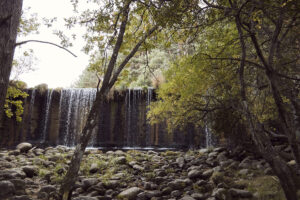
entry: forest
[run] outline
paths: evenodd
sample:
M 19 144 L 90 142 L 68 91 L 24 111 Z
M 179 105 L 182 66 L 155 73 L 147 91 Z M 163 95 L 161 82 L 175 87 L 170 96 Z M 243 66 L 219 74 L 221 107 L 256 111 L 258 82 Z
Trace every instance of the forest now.
M 24 15 L 23 0 L 0 0 L 0 199 L 18 200 L 37 199 L 69 200 L 132 199 L 144 200 L 176 199 L 187 200 L 280 199 L 295 200 L 300 199 L 300 25 L 300 2 L 296 0 L 156 0 L 88 0 L 84 2 L 92 7 L 82 11 L 82 1 L 70 0 L 75 15 L 65 18 L 65 28 L 72 30 L 77 26 L 84 27 L 86 31 L 83 36 L 85 43 L 81 50 L 90 57 L 89 63 L 71 89 L 49 89 L 42 84 L 34 88 L 27 88 L 25 83 L 11 77 L 12 70 L 31 70 L 31 65 L 23 61 L 33 56 L 33 52 L 25 51 L 20 60 L 14 56 L 16 48 L 34 42 L 57 47 L 76 57 L 69 49 L 75 36 L 70 37 L 59 31 L 55 33 L 61 40 L 60 44 L 45 41 L 26 39 L 26 35 L 38 32 L 40 25 L 33 15 Z M 50 29 L 56 19 L 45 19 Z M 19 41 L 20 36 L 26 40 Z

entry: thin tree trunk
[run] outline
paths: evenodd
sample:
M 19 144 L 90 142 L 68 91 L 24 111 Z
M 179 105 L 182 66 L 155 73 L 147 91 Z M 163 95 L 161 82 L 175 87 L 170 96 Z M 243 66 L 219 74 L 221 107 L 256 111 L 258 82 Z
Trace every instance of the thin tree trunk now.
M 238 15 L 235 16 L 235 21 L 239 36 L 242 53 L 242 56 L 240 64 L 239 76 L 241 88 L 242 106 L 244 112 L 248 121 L 250 131 L 252 139 L 256 145 L 258 149 L 261 154 L 270 165 L 273 170 L 278 177 L 285 194 L 287 200 L 297 200 L 297 180 L 295 175 L 287 165 L 285 161 L 281 158 L 279 154 L 273 147 L 270 141 L 270 137 L 264 132 L 260 124 L 254 122 L 253 117 L 249 109 L 249 108 L 246 96 L 246 86 L 244 78 L 244 71 L 246 55 L 246 47 L 243 33 Z
M 17 32 L 21 15 L 22 9 L 23 0 L 0 0 L 0 120 L 4 112 L 3 111 L 3 106 L 5 102 L 5 99 L 11 71 L 13 58 L 14 54 Z

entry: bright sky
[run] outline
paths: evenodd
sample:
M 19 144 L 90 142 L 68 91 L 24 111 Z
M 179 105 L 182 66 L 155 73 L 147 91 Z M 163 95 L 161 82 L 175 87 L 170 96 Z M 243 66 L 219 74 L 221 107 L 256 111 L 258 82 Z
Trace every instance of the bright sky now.
M 19 78 L 27 83 L 28 87 L 33 87 L 39 84 L 44 83 L 48 84 L 49 88 L 63 87 L 65 88 L 70 86 L 73 82 L 77 80 L 79 76 L 88 63 L 89 58 L 81 50 L 84 44 L 84 42 L 79 34 L 84 32 L 84 28 L 79 28 L 74 31 L 78 34 L 76 41 L 72 41 L 73 47 L 67 48 L 77 55 L 77 59 L 67 52 L 59 48 L 47 44 L 35 43 L 26 43 L 21 49 L 17 48 L 16 51 L 16 55 L 20 55 L 22 49 L 26 49 L 30 48 L 34 50 L 34 54 L 37 59 L 33 72 L 22 74 Z M 68 31 L 64 28 L 64 23 L 63 18 L 71 17 L 73 8 L 69 0 L 24 0 L 23 8 L 31 7 L 30 12 L 37 13 L 40 19 L 44 17 L 49 18 L 58 17 L 55 28 Z M 19 38 L 18 41 L 28 40 L 31 39 L 47 41 L 59 44 L 60 42 L 57 36 L 52 33 L 52 29 L 48 29 L 43 24 L 39 30 L 40 34 L 27 36 L 26 38 Z

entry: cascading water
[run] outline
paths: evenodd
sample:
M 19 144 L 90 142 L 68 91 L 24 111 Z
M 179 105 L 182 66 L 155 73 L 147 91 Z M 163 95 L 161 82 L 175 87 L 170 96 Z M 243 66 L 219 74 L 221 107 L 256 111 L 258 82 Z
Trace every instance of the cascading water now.
M 65 89 L 61 91 L 60 108 L 59 107 L 60 118 L 60 127 L 59 134 L 61 139 L 59 142 L 60 144 L 68 146 L 73 146 L 76 144 L 78 136 L 81 132 L 85 123 L 88 114 L 91 108 L 96 96 L 96 89 Z M 94 136 L 91 138 L 95 138 Z
M 53 90 L 47 90 L 47 94 L 46 107 L 44 119 L 44 123 L 42 133 L 42 142 L 44 143 L 46 141 L 46 137 L 49 123 L 49 117 L 51 102 L 52 98 Z
M 179 148 L 200 145 L 199 138 L 207 136 L 207 146 L 210 146 L 211 137 L 209 132 L 204 129 L 198 129 L 189 127 L 183 131 L 179 130 L 169 133 L 166 130 L 166 125 L 163 123 L 154 125 L 150 125 L 146 116 L 150 104 L 155 98 L 154 88 L 149 88 L 148 90 L 142 89 L 130 89 L 122 91 L 114 91 L 107 100 L 104 101 L 99 108 L 96 108 L 100 118 L 96 119 L 97 124 L 93 131 L 91 140 L 87 146 L 101 148 L 125 148 L 172 148 L 174 147 Z M 26 123 L 22 123 L 24 128 L 10 130 L 15 131 L 14 135 L 20 135 L 25 134 L 26 136 L 8 140 L 18 142 L 23 139 L 35 144 L 62 145 L 73 147 L 77 142 L 78 137 L 84 126 L 89 112 L 96 97 L 97 89 L 63 89 L 61 90 L 49 90 L 45 93 L 36 90 L 32 90 L 28 107 L 25 111 L 24 116 Z M 21 129 L 25 131 L 22 132 L 15 132 Z M 205 138 L 200 141 L 204 142 Z
M 205 134 L 206 144 L 206 148 L 212 147 L 213 145 L 212 134 L 208 124 L 206 124 L 205 127 Z

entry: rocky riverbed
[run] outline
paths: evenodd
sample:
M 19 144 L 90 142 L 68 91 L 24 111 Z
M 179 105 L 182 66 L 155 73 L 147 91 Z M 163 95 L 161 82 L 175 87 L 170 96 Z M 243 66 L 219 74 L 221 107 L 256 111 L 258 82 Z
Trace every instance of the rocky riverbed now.
M 103 152 L 96 149 L 86 150 L 73 195 L 73 200 L 109 200 L 113 199 L 144 200 L 162 200 L 166 199 L 173 200 L 202 200 L 265 199 L 285 199 L 277 178 L 264 160 L 246 152 L 240 148 L 229 151 L 224 148 L 212 148 L 208 149 L 192 150 L 186 152 L 180 151 L 166 151 L 162 152 L 130 150 L 125 152 L 120 150 Z M 68 167 L 73 150 L 62 146 L 50 147 L 45 149 L 33 148 L 30 144 L 22 143 L 14 150 L 0 150 L 0 199 L 17 200 L 26 200 L 35 199 L 44 200 L 57 199 L 60 183 Z

